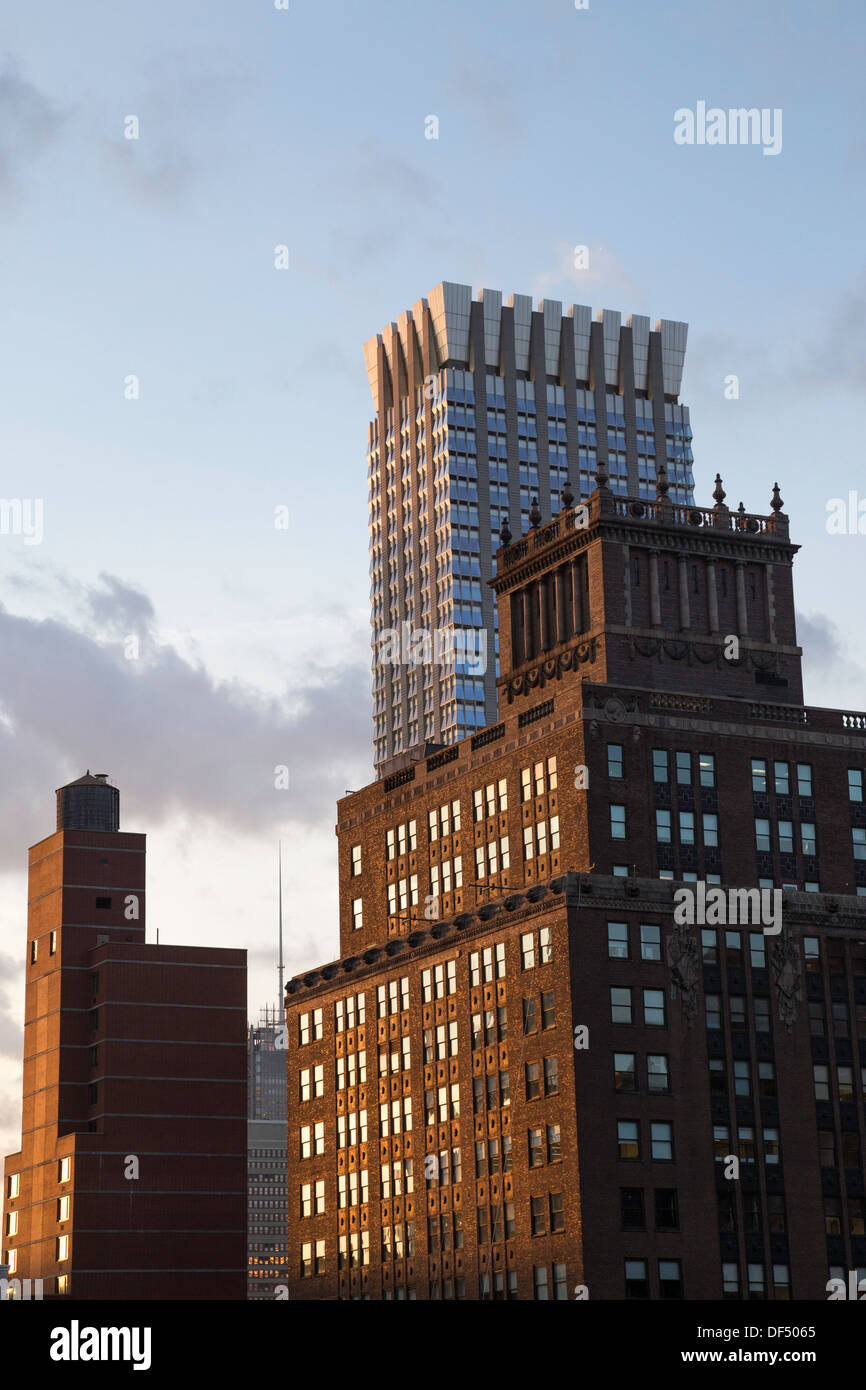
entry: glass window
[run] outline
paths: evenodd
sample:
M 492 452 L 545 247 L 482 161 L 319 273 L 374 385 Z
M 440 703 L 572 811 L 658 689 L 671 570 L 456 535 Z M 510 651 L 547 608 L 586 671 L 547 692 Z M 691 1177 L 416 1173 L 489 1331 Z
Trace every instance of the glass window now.
M 671 843 L 671 812 L 668 810 L 656 810 L 655 816 L 656 822 L 656 836 L 659 843 Z
M 618 744 L 607 744 L 608 777 L 618 779 L 623 777 L 623 746 Z
M 628 927 L 626 923 L 608 922 L 608 958 L 625 959 L 629 958 L 629 948 Z
M 691 785 L 692 779 L 691 754 L 687 752 L 676 752 L 676 779 L 678 784 L 687 785 Z
M 657 1161 L 673 1161 L 673 1150 L 672 1127 L 669 1123 L 653 1122 L 650 1127 L 651 1131 L 651 1148 L 652 1158 Z
M 753 968 L 766 968 L 766 954 L 765 937 L 763 933 L 750 933 L 749 937 L 750 957 L 750 963 Z
M 741 935 L 740 931 L 730 930 L 725 930 L 725 959 L 727 965 L 740 966 L 743 961 L 743 957 Z
M 662 990 L 644 989 L 643 993 L 644 1005 L 644 1020 L 647 1025 L 660 1027 L 665 1025 L 664 993 Z
M 762 759 L 752 759 L 751 763 L 752 775 L 752 787 L 754 792 L 762 793 L 766 793 L 767 789 L 767 767 L 766 760 Z
M 649 1288 L 647 1274 L 647 1261 L 642 1259 L 625 1260 L 625 1298 L 649 1298 Z
M 683 1298 L 681 1264 L 679 1260 L 658 1260 L 659 1284 L 660 1298 Z
M 801 797 L 812 797 L 813 791 L 812 766 L 809 764 L 797 763 L 797 775 L 798 795 Z
M 856 769 L 848 769 L 848 778 L 849 800 L 858 803 L 863 801 L 863 774 L 862 770 Z
M 704 964 L 718 964 L 718 958 L 717 935 L 715 929 L 702 929 L 701 935 L 702 951 L 702 960 Z
M 668 1056 L 660 1054 L 647 1054 L 647 1066 L 648 1092 L 653 1093 L 668 1093 L 670 1088 Z
M 790 791 L 789 778 L 789 767 L 787 762 L 774 761 L 774 780 L 775 790 L 778 795 L 789 795 Z
M 714 813 L 704 813 L 702 818 L 703 826 L 703 836 L 704 844 L 710 846 L 718 846 L 718 816 Z
M 659 1188 L 655 1190 L 655 1224 L 657 1230 L 675 1230 L 679 1228 L 678 1205 L 678 1194 L 676 1189 Z
M 804 937 L 803 941 L 804 953 L 804 961 L 806 971 L 820 971 L 820 943 L 819 938 L 813 937 Z
M 615 1088 L 617 1091 L 632 1092 L 637 1090 L 635 1053 L 614 1053 Z
M 694 822 L 694 813 L 689 811 L 679 811 L 679 825 L 680 843 L 690 845 L 695 843 Z
M 774 1098 L 776 1095 L 776 1087 L 774 1065 L 772 1062 L 762 1061 L 758 1063 L 759 1086 L 759 1094 L 764 1098 Z
M 713 787 L 716 785 L 715 774 L 715 756 L 711 754 L 701 753 L 699 756 L 700 780 L 700 785 L 706 787 Z
M 666 750 L 652 749 L 653 773 L 653 780 L 656 782 L 668 782 L 669 778 L 668 763 L 668 754 Z
M 623 1229 L 636 1229 L 640 1230 L 645 1228 L 644 1194 L 643 1188 L 620 1188 L 621 1208 L 621 1224 Z
M 541 999 L 542 1029 L 546 1030 L 555 1026 L 555 1000 L 553 992 L 542 992 Z
M 639 1159 L 640 1155 L 639 1134 L 639 1127 L 637 1121 L 625 1120 L 619 1120 L 617 1124 L 618 1146 L 618 1155 L 621 1160 L 628 1160 Z
M 644 960 L 661 961 L 661 935 L 660 926 L 650 924 L 640 926 L 641 958 Z
M 612 838 L 619 839 L 626 839 L 626 809 L 624 805 L 618 804 L 611 804 L 610 809 L 610 833 Z
M 611 1021 L 615 1023 L 630 1024 L 632 1020 L 631 989 L 610 987 L 611 1005 Z
M 771 848 L 770 831 L 770 824 L 769 819 L 763 818 L 755 818 L 755 825 L 756 847 L 759 852 L 769 852 Z

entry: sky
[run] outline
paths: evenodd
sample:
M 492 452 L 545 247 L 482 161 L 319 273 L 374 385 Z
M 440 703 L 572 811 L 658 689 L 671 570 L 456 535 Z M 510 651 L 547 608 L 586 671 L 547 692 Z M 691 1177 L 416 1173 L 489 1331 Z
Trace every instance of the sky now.
M 150 0 L 147 5 L 41 3 L 4 9 L 0 58 L 0 494 L 33 505 L 31 535 L 0 530 L 0 1154 L 19 1144 L 27 847 L 54 830 L 54 789 L 88 769 L 106 771 L 121 791 L 121 828 L 148 833 L 148 929 L 163 942 L 248 948 L 251 1016 L 276 1000 L 277 844 L 282 841 L 287 970 L 290 974 L 338 955 L 335 799 L 372 778 L 365 444 L 371 404 L 361 346 L 442 280 L 690 323 L 681 399 L 691 407 L 697 503 L 707 505 L 718 470 L 732 505 L 766 513 L 777 479 L 797 543 L 796 588 L 808 703 L 857 710 L 866 706 L 860 611 L 866 542 L 863 387 L 866 358 L 866 273 L 862 234 L 866 181 L 866 10 L 858 0 L 598 0 L 372 1 Z M 699 106 L 774 111 L 782 146 L 675 142 L 676 114 Z M 846 503 L 845 534 L 827 531 L 835 498 Z M 589 266 L 576 268 L 575 246 L 589 248 Z

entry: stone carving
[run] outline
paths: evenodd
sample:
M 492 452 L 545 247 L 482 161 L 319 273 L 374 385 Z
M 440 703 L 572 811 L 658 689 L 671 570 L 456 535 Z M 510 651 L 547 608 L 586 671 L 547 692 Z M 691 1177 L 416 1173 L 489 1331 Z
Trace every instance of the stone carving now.
M 508 682 L 507 691 L 509 703 L 517 696 L 537 687 L 542 687 L 550 681 L 561 679 L 564 672 L 570 670 L 577 670 L 582 663 L 594 663 L 596 658 L 596 639 L 592 637 L 589 641 L 580 643 L 554 656 L 541 658 L 540 664 L 521 674 L 514 677 Z
M 799 955 L 787 925 L 783 925 L 781 934 L 771 949 L 771 963 L 774 979 L 779 1019 L 790 1033 L 797 1016 L 797 1006 L 802 997 L 801 982 L 801 971 Z
M 684 923 L 676 923 L 667 940 L 666 951 L 673 989 L 673 998 L 679 988 L 682 1013 L 689 1027 L 693 1027 L 697 1016 L 698 1003 L 697 986 L 700 975 L 700 962 L 697 936 Z

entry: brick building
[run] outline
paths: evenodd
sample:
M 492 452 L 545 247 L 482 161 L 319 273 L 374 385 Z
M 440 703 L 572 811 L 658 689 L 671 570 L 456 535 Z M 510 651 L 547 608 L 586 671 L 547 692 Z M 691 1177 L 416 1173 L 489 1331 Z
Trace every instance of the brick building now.
M 866 715 L 805 707 L 794 618 L 791 539 L 777 488 L 767 516 L 728 510 L 718 477 L 711 510 L 671 503 L 662 470 L 656 500 L 615 497 L 603 466 L 584 509 L 566 488 L 559 517 L 512 542 L 505 522 L 494 582 L 500 618 L 499 722 L 460 743 L 390 764 L 390 775 L 339 801 L 340 958 L 288 982 L 289 1270 L 293 1298 L 547 1298 L 823 1298 L 828 1277 L 866 1266 L 864 1090 L 866 1079 Z
M 145 835 L 119 831 L 118 794 L 103 775 L 88 775 L 57 791 L 57 832 L 30 849 L 22 1127 L 22 1150 L 5 1158 L 3 1249 L 12 1279 L 42 1279 L 45 1296 L 70 1295 L 76 1299 L 243 1299 L 246 1291 L 246 951 L 145 943 Z

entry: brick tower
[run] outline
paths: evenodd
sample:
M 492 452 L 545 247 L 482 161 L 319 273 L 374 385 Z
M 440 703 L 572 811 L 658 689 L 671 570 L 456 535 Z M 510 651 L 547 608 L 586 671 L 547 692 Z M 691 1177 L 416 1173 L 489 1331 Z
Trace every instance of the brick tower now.
M 145 835 L 119 831 L 119 794 L 104 774 L 88 774 L 57 791 L 57 831 L 30 850 L 21 1151 L 5 1158 L 4 1249 L 11 1279 L 42 1280 L 45 1294 L 91 1299 L 244 1297 L 246 1198 L 246 952 L 145 943 Z

